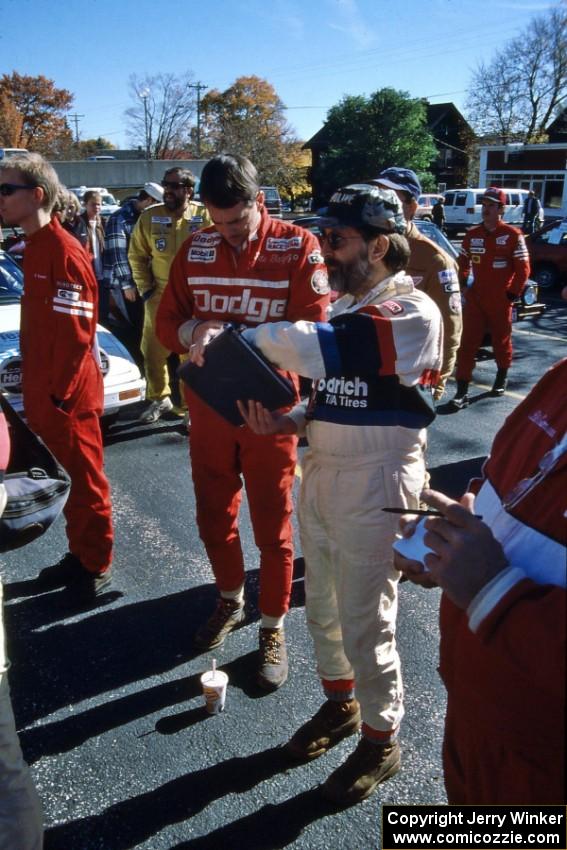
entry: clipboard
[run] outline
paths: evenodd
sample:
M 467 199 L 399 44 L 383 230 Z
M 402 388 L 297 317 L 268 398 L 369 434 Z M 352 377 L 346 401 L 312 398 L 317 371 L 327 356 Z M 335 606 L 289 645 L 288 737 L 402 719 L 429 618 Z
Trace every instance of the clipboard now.
M 238 426 L 245 424 L 236 405 L 237 400 L 253 399 L 260 402 L 271 411 L 294 404 L 297 396 L 293 383 L 281 375 L 257 349 L 245 340 L 237 329 L 229 325 L 206 346 L 205 364 L 201 367 L 188 361 L 180 365 L 176 373 L 197 396 L 231 424 Z

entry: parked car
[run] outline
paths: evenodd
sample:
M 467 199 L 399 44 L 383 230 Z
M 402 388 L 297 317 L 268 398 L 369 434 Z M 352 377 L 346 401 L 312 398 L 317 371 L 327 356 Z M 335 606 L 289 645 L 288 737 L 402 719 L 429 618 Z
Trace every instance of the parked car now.
M 273 217 L 280 218 L 282 217 L 282 202 L 277 188 L 272 186 L 261 186 L 260 189 L 264 194 L 266 211 Z
M 432 211 L 434 206 L 443 195 L 437 194 L 421 194 L 418 199 L 418 207 L 415 214 L 414 220 L 424 220 L 433 221 Z
M 540 287 L 547 290 L 554 287 L 562 280 L 567 280 L 567 217 L 565 219 L 548 224 L 533 234 L 526 237 L 526 242 L 529 252 L 533 279 L 537 281 Z
M 6 395 L 15 409 L 21 412 L 23 408 L 23 400 L 21 390 L 21 356 L 19 347 L 20 301 L 23 290 L 23 271 L 5 251 L 0 251 L 0 391 Z M 97 325 L 97 337 L 104 383 L 104 408 L 103 417 L 109 420 L 119 412 L 121 408 L 144 400 L 146 383 L 128 351 L 112 333 L 101 325 Z
M 467 230 L 471 226 L 481 223 L 481 198 L 486 190 L 481 188 L 450 189 L 444 193 L 445 201 L 445 231 L 450 235 Z M 521 226 L 523 222 L 523 205 L 528 194 L 526 190 L 506 188 L 508 202 L 505 206 L 503 219 L 506 223 Z

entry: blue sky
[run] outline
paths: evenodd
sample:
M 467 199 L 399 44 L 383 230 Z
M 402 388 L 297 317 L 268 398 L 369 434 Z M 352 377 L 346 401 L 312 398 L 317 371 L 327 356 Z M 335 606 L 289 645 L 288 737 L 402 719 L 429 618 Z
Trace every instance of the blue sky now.
M 307 139 L 321 127 L 328 109 L 346 94 L 368 94 L 387 85 L 436 102 L 452 101 L 466 114 L 464 107 L 470 74 L 480 60 L 488 61 L 497 48 L 523 31 L 532 17 L 560 4 L 555 0 L 315 0 L 141 0 L 0 0 L 0 72 L 46 75 L 75 95 L 74 112 L 83 114 L 79 126 L 81 139 L 102 135 L 120 147 L 129 146 L 123 112 L 129 106 L 128 79 L 131 74 L 192 71 L 196 79 L 211 88 L 226 89 L 238 76 L 254 74 L 271 81 L 287 108 L 287 117 L 300 139 Z

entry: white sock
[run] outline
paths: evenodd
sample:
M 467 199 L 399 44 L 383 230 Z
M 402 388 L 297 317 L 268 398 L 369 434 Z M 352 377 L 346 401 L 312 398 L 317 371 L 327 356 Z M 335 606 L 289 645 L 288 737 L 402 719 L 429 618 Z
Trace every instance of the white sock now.
M 244 583 L 240 587 L 233 591 L 222 591 L 220 595 L 224 599 L 228 599 L 234 601 L 238 603 L 241 608 L 244 604 Z
M 263 614 L 261 616 L 261 625 L 263 628 L 278 629 L 283 628 L 285 614 L 278 617 L 274 617 Z

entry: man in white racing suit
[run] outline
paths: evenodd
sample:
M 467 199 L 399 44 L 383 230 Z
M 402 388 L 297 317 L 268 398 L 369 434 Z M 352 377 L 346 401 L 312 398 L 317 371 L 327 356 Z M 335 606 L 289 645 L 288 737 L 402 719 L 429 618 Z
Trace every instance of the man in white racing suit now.
M 395 642 L 398 572 L 393 568 L 391 546 L 396 534 L 396 517 L 381 510 L 385 507 L 417 507 L 425 475 L 424 459 L 425 427 L 435 418 L 432 391 L 438 378 L 442 351 L 441 317 L 438 308 L 403 272 L 410 257 L 401 205 L 393 191 L 362 184 L 339 189 L 332 197 L 325 218 L 321 218 L 322 248 L 332 288 L 346 294 L 333 305 L 330 322 L 275 322 L 242 332 L 275 365 L 314 379 L 311 401 L 285 414 L 271 413 L 252 400 L 239 404 L 248 425 L 259 433 L 306 433 L 310 447 L 305 456 L 298 514 L 306 571 L 306 609 L 326 701 L 320 710 L 295 733 L 286 748 L 297 759 L 316 759 L 342 738 L 357 732 L 362 720 L 362 736 L 354 752 L 323 784 L 324 795 L 343 805 L 367 798 L 380 782 L 395 774 L 401 765 L 397 736 L 404 709 L 400 663 Z M 203 363 L 205 340 L 192 350 L 193 362 Z

